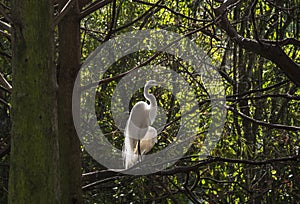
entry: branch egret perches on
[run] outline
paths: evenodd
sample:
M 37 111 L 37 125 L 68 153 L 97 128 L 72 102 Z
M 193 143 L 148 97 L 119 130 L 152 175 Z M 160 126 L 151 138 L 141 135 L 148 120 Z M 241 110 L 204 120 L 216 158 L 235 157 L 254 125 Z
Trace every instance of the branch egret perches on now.
M 149 152 L 157 141 L 157 132 L 155 128 L 151 126 L 155 120 L 157 113 L 157 104 L 155 96 L 153 94 L 149 94 L 149 89 L 153 86 L 160 84 L 154 80 L 150 80 L 145 84 L 144 91 L 144 95 L 146 99 L 151 103 L 149 104 L 145 102 L 141 101 L 137 102 L 133 107 L 130 113 L 129 119 L 127 121 L 124 133 L 125 138 L 123 148 L 123 154 L 124 164 L 126 169 L 131 167 L 138 161 L 140 156 Z

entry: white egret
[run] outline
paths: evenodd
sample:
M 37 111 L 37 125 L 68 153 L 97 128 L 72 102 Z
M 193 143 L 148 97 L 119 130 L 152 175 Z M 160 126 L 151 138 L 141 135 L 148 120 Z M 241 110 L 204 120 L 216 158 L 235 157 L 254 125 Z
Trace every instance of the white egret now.
M 157 104 L 155 96 L 153 94 L 149 94 L 149 89 L 153 86 L 160 84 L 154 80 L 150 80 L 145 84 L 144 91 L 144 95 L 146 99 L 151 103 L 149 104 L 143 101 L 140 101 L 135 104 L 130 113 L 129 119 L 127 121 L 124 133 L 125 138 L 123 148 L 123 156 L 124 164 L 126 169 L 131 167 L 136 164 L 139 159 L 141 155 L 145 154 L 151 150 L 157 141 L 157 132 L 155 128 L 151 126 L 155 120 L 157 113 Z

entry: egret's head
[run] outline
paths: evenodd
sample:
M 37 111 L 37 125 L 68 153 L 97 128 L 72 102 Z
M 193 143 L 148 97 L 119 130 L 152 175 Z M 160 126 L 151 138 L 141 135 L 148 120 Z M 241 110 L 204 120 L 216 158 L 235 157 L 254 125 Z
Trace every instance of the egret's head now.
M 165 83 L 159 82 L 158 82 L 155 80 L 148 80 L 150 81 L 146 82 L 145 87 L 150 87 L 159 85 L 163 85 Z
M 149 92 L 149 90 L 152 86 L 163 85 L 163 83 L 155 81 L 156 80 L 150 80 L 145 84 L 144 89 L 144 95 L 148 100 L 147 96 L 149 96 L 148 90 Z
M 153 80 L 148 80 L 150 81 L 146 82 L 145 87 L 149 87 L 158 85 L 157 81 Z

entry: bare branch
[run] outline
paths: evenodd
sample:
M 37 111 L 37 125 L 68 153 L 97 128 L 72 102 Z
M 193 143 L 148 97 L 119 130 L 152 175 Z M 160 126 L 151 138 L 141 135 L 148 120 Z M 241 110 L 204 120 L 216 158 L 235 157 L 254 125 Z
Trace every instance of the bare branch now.
M 165 183 L 159 180 L 158 181 L 159 183 L 163 189 L 165 189 L 166 192 L 169 197 L 172 201 L 172 203 L 177 204 L 178 203 L 176 199 L 173 195 L 173 194 L 167 185 L 165 185 Z
M 103 79 L 98 82 L 91 83 L 80 88 L 80 91 L 88 89 L 92 87 L 97 86 L 104 83 L 108 83 L 112 81 L 116 80 L 124 76 L 137 69 L 146 65 L 158 57 L 161 53 L 162 52 L 157 52 L 146 60 L 134 67 L 129 70 L 122 73 L 109 78 L 107 78 Z M 201 30 L 206 28 L 212 25 L 214 23 L 210 23 L 200 28 L 196 29 L 189 32 L 182 36 L 165 46 L 162 50 L 162 51 L 173 45 L 177 42 L 178 42 L 184 38 L 193 34 L 201 31 Z
M 91 183 L 90 183 L 86 185 L 82 186 L 82 190 L 84 191 L 88 190 L 93 187 L 101 184 L 104 183 L 111 181 L 113 181 L 120 178 L 122 176 L 113 176 L 115 177 L 111 177 L 101 180 Z
M 4 99 L 0 98 L 0 103 L 3 103 L 5 106 L 10 107 L 10 104 L 9 106 L 8 101 L 7 103 Z M 1 157 L 0 156 L 0 158 L 1 158 Z
M 246 100 L 258 100 L 268 98 L 284 98 L 288 100 L 300 100 L 300 96 L 295 96 L 288 94 L 264 94 L 264 95 L 249 97 L 251 96 L 247 97 L 229 96 L 226 97 L 226 101 L 234 102 Z
M 11 40 L 11 34 L 2 30 L 0 30 L 0 35 L 2 35 L 6 37 L 10 42 Z
M 300 47 L 300 41 L 294 38 L 287 38 L 282 40 L 276 41 L 275 41 L 263 39 L 260 41 L 262 42 L 275 45 L 282 46 L 288 45 L 290 44 L 295 46 Z
M 145 17 L 148 16 L 149 12 L 150 14 L 155 7 L 156 9 L 156 5 L 157 5 L 163 0 L 158 0 L 155 4 L 141 15 L 135 19 L 128 23 L 114 30 L 114 32 L 116 32 L 128 27 L 132 25 Z M 156 13 L 158 11 L 157 9 Z
M 0 75 L 0 82 L 4 87 L 5 88 L 10 92 L 11 92 L 12 88 L 12 87 L 9 83 L 5 78 L 1 72 Z
M 75 4 L 76 1 L 74 0 L 69 0 L 64 6 L 56 17 L 53 22 L 53 26 L 58 25 L 58 24 L 70 10 Z
M 257 165 L 263 165 L 275 163 L 280 162 L 285 162 L 298 161 L 300 159 L 300 155 L 293 155 L 295 156 L 291 156 L 278 158 L 271 159 L 258 161 L 252 160 L 234 159 L 229 158 L 213 157 L 211 158 L 216 162 L 221 162 L 238 163 L 242 164 Z
M 300 131 L 300 127 L 296 126 L 291 126 L 279 124 L 275 124 L 269 123 L 262 121 L 257 120 L 246 115 L 240 112 L 234 108 L 229 106 L 226 106 L 227 109 L 236 114 L 250 121 L 259 125 L 271 128 L 281 129 L 285 130 L 294 131 Z
M 0 12 L 4 17 L 7 21 L 11 23 L 12 21 L 6 10 L 9 10 L 9 8 L 2 3 L 1 1 L 0 4 Z
M 11 25 L 1 20 L 0 21 L 0 28 L 3 28 L 1 29 L 6 30 L 10 33 L 11 33 Z
M 0 158 L 1 158 L 9 153 L 11 144 L 10 140 L 10 136 L 9 136 L 5 138 L 3 138 L 5 139 L 1 141 L 0 146 L 1 147 L 3 148 L 0 148 Z M 0 99 L 1 101 L 1 97 Z
M 287 55 L 279 46 L 263 43 L 259 43 L 258 41 L 247 38 L 245 38 L 238 34 L 234 27 L 232 26 L 227 17 L 228 8 L 233 6 L 240 2 L 236 0 L 229 0 L 224 2 L 221 6 L 214 10 L 218 18 L 219 16 L 221 20 L 217 24 L 219 27 L 226 31 L 227 35 L 236 43 L 245 49 L 260 55 L 265 58 L 270 60 L 276 64 L 287 76 L 290 80 L 298 86 L 300 86 L 300 67 L 291 59 Z
M 4 55 L 3 56 L 8 58 L 9 59 L 13 58 L 12 57 L 11 55 L 6 52 L 2 51 L 0 51 L 0 55 Z M 1 34 L 1 30 L 0 32 Z
M 97 1 L 92 3 L 85 8 L 80 14 L 79 18 L 81 19 L 85 17 L 99 9 L 103 7 L 112 2 L 114 1 L 112 0 L 99 0 Z
M 290 81 L 286 80 L 281 82 L 280 82 L 276 84 L 269 86 L 265 88 L 258 89 L 254 89 L 243 93 L 241 94 L 237 94 L 229 96 L 227 97 L 231 98 L 230 97 L 234 98 L 237 97 L 241 97 L 252 94 L 252 93 L 263 92 L 273 89 L 280 87 L 288 83 Z
M 180 16 L 180 17 L 199 22 L 211 22 L 214 20 L 208 19 L 196 19 L 185 15 L 176 11 L 175 11 L 164 5 L 156 4 L 152 3 L 139 0 L 133 0 L 133 2 L 135 2 L 143 4 L 157 7 L 165 9 L 169 11 L 175 15 Z
M 10 149 L 10 144 L 7 144 L 4 148 L 0 150 L 0 158 L 1 158 L 9 153 Z
M 292 162 L 299 161 L 300 159 L 300 154 L 296 155 L 278 158 L 263 160 L 257 161 L 257 160 L 235 159 L 230 158 L 214 157 L 209 157 L 200 161 L 194 165 L 190 166 L 177 166 L 173 168 L 169 169 L 166 169 L 155 173 L 153 174 L 160 175 L 173 175 L 179 173 L 185 173 L 193 171 L 197 171 L 200 167 L 213 163 L 219 162 L 226 163 L 224 162 L 233 163 L 244 164 L 253 165 L 257 165 L 257 166 L 276 163 L 281 162 Z M 83 178 L 88 177 L 100 178 L 104 180 L 97 181 L 94 185 L 95 185 L 108 181 L 109 178 L 112 178 L 116 176 L 125 176 L 127 175 L 121 173 L 122 171 L 123 170 L 115 171 L 111 170 L 113 169 L 106 169 L 108 170 L 103 170 L 91 172 L 84 174 L 83 173 Z M 198 157 L 200 156 L 195 156 Z
M 209 157 L 206 159 L 200 161 L 196 164 L 192 166 L 179 166 L 171 169 L 167 169 L 156 173 L 156 174 L 163 175 L 173 175 L 177 173 L 180 173 L 194 171 L 198 170 L 199 168 L 208 164 L 216 162 L 220 162 L 225 163 L 223 162 L 234 163 L 244 164 L 255 165 L 263 165 L 275 163 L 280 162 L 290 162 L 299 161 L 300 159 L 300 155 L 297 155 L 293 156 L 279 158 L 271 159 L 259 161 L 251 160 L 236 159 L 217 157 Z

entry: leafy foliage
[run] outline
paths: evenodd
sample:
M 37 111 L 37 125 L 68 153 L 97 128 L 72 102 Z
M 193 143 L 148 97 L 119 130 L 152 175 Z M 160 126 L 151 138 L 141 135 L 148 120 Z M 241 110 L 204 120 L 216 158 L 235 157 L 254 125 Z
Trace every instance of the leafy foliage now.
M 184 35 L 200 46 L 211 58 L 225 85 L 227 114 L 222 136 L 217 146 L 208 158 L 199 158 L 206 132 L 211 121 L 211 99 L 198 73 L 181 59 L 166 53 L 161 53 L 148 64 L 164 66 L 180 74 L 189 84 L 194 89 L 200 109 L 197 113 L 201 119 L 195 140 L 185 156 L 169 169 L 147 176 L 129 176 L 111 172 L 96 162 L 83 150 L 82 160 L 83 166 L 83 187 L 85 203 L 251 203 L 296 203 L 300 197 L 300 165 L 299 160 L 300 133 L 299 129 L 300 97 L 299 87 L 286 74 L 282 67 L 266 56 L 275 47 L 284 51 L 290 61 L 299 68 L 300 59 L 299 42 L 299 23 L 300 6 L 298 0 L 286 1 L 260 0 L 232 1 L 203 1 L 197 0 L 177 1 L 143 1 L 137 0 L 131 1 L 115 0 L 90 14 L 81 20 L 81 60 L 84 61 L 95 48 L 115 36 L 132 30 L 155 29 L 163 29 Z M 123 139 L 122 130 L 115 124 L 110 110 L 111 97 L 121 77 L 110 82 L 99 84 L 95 100 L 96 113 L 99 125 L 107 138 L 117 149 L 122 149 Z M 158 104 L 167 114 L 167 124 L 158 136 L 158 143 L 150 153 L 158 152 L 174 141 L 178 128 L 181 115 L 178 100 L 169 90 L 161 88 L 151 90 L 158 100 Z M 103 78 L 116 77 L 158 53 L 152 50 L 128 55 L 112 65 L 103 76 Z M 9 40 L 1 35 L 0 44 L 0 71 L 9 82 L 12 80 L 11 73 Z M 9 118 L 10 114 L 9 107 L 0 102 L 0 152 L 8 142 L 10 125 Z M 4 193 L 0 195 L 0 202 L 6 198 L 8 153 L 0 156 L 0 167 L 4 166 L 0 171 L 0 189 L 4 189 Z M 131 98 L 129 110 L 137 101 L 144 100 L 141 89 Z M 239 43 L 238 39 L 254 42 L 261 46 L 258 50 Z M 222 27 L 227 20 L 238 35 L 239 39 Z M 0 89 L 0 98 L 9 103 L 11 94 Z M 227 7 L 220 17 L 215 10 L 223 5 Z M 262 48 L 266 48 L 266 53 L 262 53 Z M 2 3 L 9 5 L 6 0 Z

